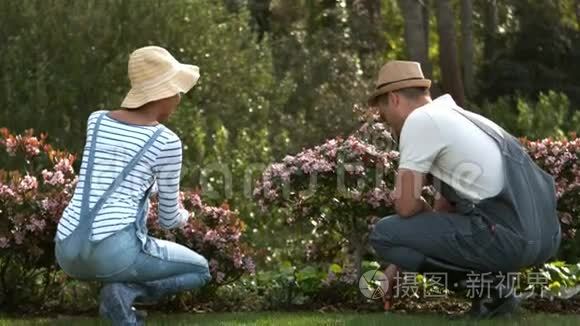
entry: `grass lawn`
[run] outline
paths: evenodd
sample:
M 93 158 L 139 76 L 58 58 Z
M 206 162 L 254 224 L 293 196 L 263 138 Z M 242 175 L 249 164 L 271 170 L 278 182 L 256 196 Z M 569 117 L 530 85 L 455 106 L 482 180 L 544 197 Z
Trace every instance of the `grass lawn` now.
M 155 315 L 149 317 L 147 325 L 164 325 L 168 326 L 189 325 L 220 325 L 227 326 L 250 325 L 264 326 L 269 325 L 280 326 L 289 325 L 293 326 L 328 325 L 351 325 L 355 326 L 378 325 L 407 325 L 411 326 L 440 325 L 519 325 L 525 326 L 534 325 L 542 326 L 547 325 L 580 325 L 580 315 L 565 315 L 526 314 L 513 319 L 494 320 L 477 322 L 461 320 L 455 320 L 451 321 L 443 316 L 427 315 L 377 314 L 335 313 L 326 314 L 316 313 L 241 313 L 215 314 L 172 315 Z M 9 325 L 21 326 L 34 325 L 56 325 L 71 326 L 108 325 L 96 319 L 84 318 L 62 318 L 60 319 L 35 319 L 31 320 L 21 319 L 0 319 L 0 326 Z

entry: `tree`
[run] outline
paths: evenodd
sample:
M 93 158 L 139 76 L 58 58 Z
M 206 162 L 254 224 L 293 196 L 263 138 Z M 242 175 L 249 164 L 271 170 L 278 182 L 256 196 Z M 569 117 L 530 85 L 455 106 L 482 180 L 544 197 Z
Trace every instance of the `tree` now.
M 271 30 L 271 18 L 270 5 L 273 0 L 248 0 L 248 8 L 251 14 L 252 18 L 251 24 L 253 29 L 258 35 L 258 40 L 262 40 L 264 34 Z
M 429 52 L 430 44 L 430 16 L 431 0 L 422 0 L 422 8 L 423 24 L 424 28 L 423 29 L 426 47 L 427 47 L 427 51 Z M 431 67 L 429 67 L 430 71 L 429 70 L 429 74 L 431 74 Z
M 455 17 L 449 0 L 436 0 L 436 7 L 437 23 L 439 38 L 439 59 L 441 72 L 443 91 L 450 93 L 459 105 L 465 105 L 465 99 L 464 88 L 462 82 L 458 59 L 455 28 Z
M 576 0 L 575 3 L 575 11 L 577 22 L 580 28 L 580 0 Z
M 496 44 L 497 33 L 498 27 L 498 8 L 496 0 L 487 0 L 483 2 L 483 16 L 485 21 L 484 26 L 485 30 L 484 31 L 484 60 L 492 60 L 495 58 L 497 45 Z
M 353 38 L 353 46 L 357 49 L 362 64 L 370 62 L 366 59 L 372 56 L 380 51 L 384 51 L 385 45 L 384 39 L 382 35 L 381 14 L 381 0 L 347 0 L 347 6 L 349 10 L 349 19 L 352 30 Z M 368 71 L 370 67 L 363 67 L 363 71 Z
M 404 18 L 404 36 L 406 44 L 407 54 L 409 59 L 415 61 L 420 62 L 427 77 L 430 78 L 432 74 L 432 70 L 428 55 L 428 34 L 428 27 L 425 23 L 429 20 L 424 18 L 423 3 L 418 0 L 398 0 L 398 3 Z
M 474 50 L 473 27 L 473 0 L 461 0 L 461 15 L 462 53 L 463 75 L 463 79 L 465 87 L 465 90 L 468 96 L 473 94 L 474 90 Z

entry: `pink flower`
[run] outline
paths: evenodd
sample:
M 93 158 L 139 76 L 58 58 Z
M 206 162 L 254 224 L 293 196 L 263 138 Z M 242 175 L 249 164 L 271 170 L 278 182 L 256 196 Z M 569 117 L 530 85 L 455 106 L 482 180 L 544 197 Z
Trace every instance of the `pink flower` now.
M 221 283 L 223 282 L 225 278 L 225 274 L 222 272 L 217 272 L 216 277 L 216 281 L 217 283 Z
M 54 210 L 54 208 L 58 206 L 58 202 L 55 201 L 50 198 L 46 198 L 41 201 L 41 207 L 44 212 L 50 212 Z
M 62 172 L 64 174 L 74 174 L 74 170 L 68 158 L 63 158 L 55 165 L 54 170 Z
M 200 197 L 198 194 L 194 193 L 189 196 L 189 200 L 193 207 L 198 209 L 202 207 L 202 202 Z
M 367 195 L 367 201 L 373 208 L 377 208 L 381 206 L 383 201 L 385 203 L 390 202 L 388 194 L 384 189 L 378 188 L 374 188 L 374 189 L 370 191 Z
M 240 238 L 242 234 L 238 229 L 237 231 L 235 231 L 231 234 L 229 235 L 229 239 L 233 241 L 238 241 Z
M 36 137 L 27 137 L 24 139 L 24 143 L 26 155 L 31 157 L 37 155 L 41 152 L 40 151 L 39 147 L 40 143 Z
M 61 185 L 65 184 L 65 178 L 63 172 L 59 170 L 60 171 L 53 172 L 47 171 L 46 169 L 42 171 L 42 175 L 45 183 L 46 184 L 54 186 Z
M 13 200 L 16 196 L 15 192 L 7 185 L 1 184 L 0 187 L 0 198 L 2 198 L 6 200 Z
M 292 156 L 288 155 L 283 159 L 283 163 L 287 165 L 289 165 L 293 164 L 295 158 Z
M 253 259 L 247 256 L 243 258 L 244 265 L 244 269 L 250 273 L 254 275 L 256 271 L 256 267 L 254 262 Z
M 0 248 L 4 249 L 9 247 L 10 242 L 7 238 L 3 237 L 0 237 Z
M 36 177 L 28 175 L 26 175 L 21 181 L 17 189 L 21 192 L 26 192 L 32 190 L 34 190 L 38 188 L 38 183 Z
M 218 233 L 214 230 L 209 230 L 204 236 L 203 240 L 206 242 L 210 242 L 211 243 L 216 242 L 219 238 L 219 237 Z
M 215 273 L 217 271 L 218 265 L 218 261 L 213 258 L 211 260 L 210 258 L 209 265 L 210 271 L 211 273 Z
M 243 264 L 242 256 L 240 252 L 238 251 L 236 251 L 233 256 L 232 259 L 236 268 L 241 268 Z
M 32 218 L 29 225 L 27 225 L 27 229 L 30 231 L 36 231 L 40 232 L 44 230 L 46 226 L 46 221 L 33 218 Z
M 357 164 L 349 164 L 344 166 L 345 170 L 350 174 L 356 175 L 360 175 L 364 173 L 365 171 L 365 167 L 361 165 Z
M 6 151 L 10 156 L 14 156 L 16 153 L 18 147 L 18 143 L 17 138 L 11 137 L 10 137 L 6 139 L 5 143 L 6 147 Z M 18 138 L 20 137 L 19 135 Z

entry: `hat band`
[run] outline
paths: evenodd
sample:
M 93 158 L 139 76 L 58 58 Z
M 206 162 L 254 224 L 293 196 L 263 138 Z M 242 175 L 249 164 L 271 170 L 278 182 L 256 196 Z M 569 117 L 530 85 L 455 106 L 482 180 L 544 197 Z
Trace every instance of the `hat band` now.
M 389 85 L 401 82 L 413 80 L 424 80 L 424 78 L 420 77 L 411 77 L 413 78 L 408 78 L 400 80 L 389 82 L 381 84 L 375 88 L 377 89 L 375 90 L 379 90 L 379 89 Z

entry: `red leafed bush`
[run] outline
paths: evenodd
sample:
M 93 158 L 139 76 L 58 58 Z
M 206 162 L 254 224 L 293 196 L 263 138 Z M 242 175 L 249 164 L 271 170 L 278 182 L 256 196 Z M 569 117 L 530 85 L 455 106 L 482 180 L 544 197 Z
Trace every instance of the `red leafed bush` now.
M 54 239 L 57 224 L 64 209 L 73 195 L 77 179 L 73 166 L 76 159 L 74 154 L 54 149 L 47 141 L 47 136 L 43 134 L 38 137 L 30 129 L 21 135 L 13 135 L 4 127 L 0 131 L 0 293 L 6 294 L 0 298 L 0 306 L 9 302 L 18 302 L 22 287 L 30 289 L 41 288 L 37 285 L 39 274 L 44 276 L 47 283 L 65 279 L 55 276 L 57 269 L 54 257 Z M 198 194 L 191 192 L 182 192 L 181 197 L 184 205 L 192 214 L 189 224 L 183 228 L 169 231 L 162 231 L 156 222 L 157 210 L 155 199 L 153 202 L 149 223 L 152 233 L 167 238 L 173 239 L 193 249 L 209 260 L 214 284 L 218 285 L 254 271 L 254 264 L 249 246 L 243 243 L 244 224 L 237 215 L 226 207 L 213 207 L 203 204 Z

